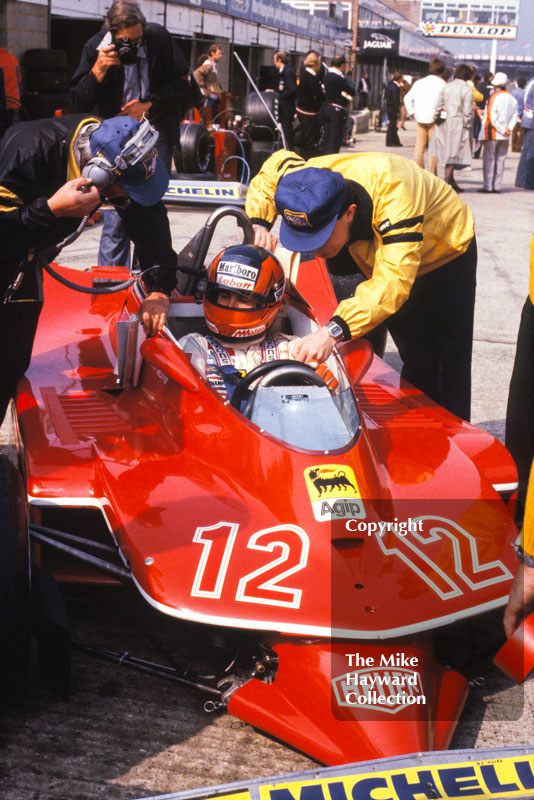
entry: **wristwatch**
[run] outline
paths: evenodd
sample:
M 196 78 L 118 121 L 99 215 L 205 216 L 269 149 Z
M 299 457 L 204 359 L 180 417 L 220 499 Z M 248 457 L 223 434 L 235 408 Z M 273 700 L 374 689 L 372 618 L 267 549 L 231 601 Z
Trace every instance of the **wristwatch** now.
M 331 336 L 338 342 L 344 341 L 345 337 L 345 334 L 341 326 L 334 320 L 330 320 L 325 326 L 328 330 Z

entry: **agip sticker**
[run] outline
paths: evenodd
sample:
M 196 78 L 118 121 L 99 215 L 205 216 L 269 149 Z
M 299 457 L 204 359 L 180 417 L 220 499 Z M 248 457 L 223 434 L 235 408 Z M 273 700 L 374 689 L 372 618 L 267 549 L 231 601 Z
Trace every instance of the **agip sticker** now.
M 364 519 L 366 515 L 354 471 L 348 465 L 330 464 L 323 464 L 307 468 L 304 472 L 305 480 L 315 519 L 320 522 L 330 522 L 336 519 Z

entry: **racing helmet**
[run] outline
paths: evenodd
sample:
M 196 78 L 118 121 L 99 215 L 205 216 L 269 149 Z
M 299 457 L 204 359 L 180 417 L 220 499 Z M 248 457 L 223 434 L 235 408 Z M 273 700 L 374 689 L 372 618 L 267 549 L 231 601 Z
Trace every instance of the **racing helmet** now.
M 280 309 L 284 293 L 285 277 L 282 266 L 273 254 L 263 248 L 251 245 L 236 245 L 227 248 L 218 254 L 209 267 L 207 286 L 203 301 L 206 323 L 209 329 L 218 337 L 224 340 L 252 341 L 264 335 L 272 325 Z M 239 307 L 239 302 L 246 303 L 246 307 Z

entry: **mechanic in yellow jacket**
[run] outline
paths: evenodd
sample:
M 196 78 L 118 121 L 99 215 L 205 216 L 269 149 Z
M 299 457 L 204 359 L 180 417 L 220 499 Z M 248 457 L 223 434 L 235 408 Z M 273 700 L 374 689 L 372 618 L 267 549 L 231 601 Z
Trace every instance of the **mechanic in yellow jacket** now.
M 506 635 L 510 637 L 526 616 L 534 610 L 534 470 L 531 470 L 527 493 L 525 513 L 520 546 L 517 551 L 520 563 L 511 587 L 509 599 L 505 613 L 503 622 Z
M 534 357 L 534 234 L 531 240 L 530 258 L 529 291 L 522 310 L 513 369 L 510 383 L 506 416 L 505 444 L 515 461 L 518 472 L 518 499 L 516 509 L 516 521 L 521 524 L 525 507 L 525 500 L 530 471 L 534 456 L 534 373 L 533 369 Z
M 304 160 L 294 153 L 282 150 L 270 157 L 250 184 L 245 209 L 256 230 L 255 244 L 272 250 L 275 242 L 269 231 L 279 213 L 282 217 L 280 232 L 281 244 L 291 251 L 313 252 L 326 259 L 330 272 L 362 273 L 365 278 L 357 287 L 354 295 L 342 300 L 328 324 L 302 339 L 294 357 L 306 362 L 325 360 L 336 343 L 366 334 L 385 320 L 403 361 L 402 376 L 459 417 L 470 419 L 471 365 L 477 255 L 473 216 L 469 208 L 447 184 L 403 157 L 381 153 L 339 154 Z

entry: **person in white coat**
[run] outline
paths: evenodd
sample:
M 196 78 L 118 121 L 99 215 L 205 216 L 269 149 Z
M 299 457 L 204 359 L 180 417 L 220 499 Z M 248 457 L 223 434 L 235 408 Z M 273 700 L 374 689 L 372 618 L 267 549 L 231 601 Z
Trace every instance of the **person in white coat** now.
M 502 72 L 497 72 L 492 80 L 492 84 L 495 88 L 486 105 L 479 136 L 479 140 L 483 141 L 483 174 L 484 186 L 477 191 L 483 193 L 500 193 L 502 184 L 505 161 L 509 146 L 510 135 L 517 121 L 517 103 L 512 94 L 506 91 L 507 75 Z
M 433 135 L 441 91 L 445 85 L 442 76 L 446 66 L 441 59 L 431 59 L 429 67 L 429 75 L 416 81 L 406 95 L 404 99 L 405 108 L 408 116 L 414 116 L 417 124 L 416 138 L 413 159 L 417 165 L 424 169 L 424 157 L 425 151 L 428 147 Z M 428 169 L 432 174 L 437 175 L 437 160 L 429 155 L 429 164 Z

